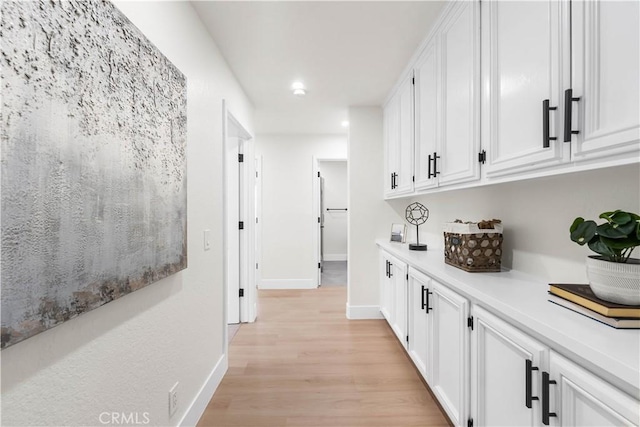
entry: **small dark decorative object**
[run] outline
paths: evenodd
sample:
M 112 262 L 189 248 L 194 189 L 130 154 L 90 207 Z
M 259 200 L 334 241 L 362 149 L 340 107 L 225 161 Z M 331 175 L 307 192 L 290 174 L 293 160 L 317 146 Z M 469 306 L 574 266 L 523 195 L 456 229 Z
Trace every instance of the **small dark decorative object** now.
M 405 213 L 405 217 L 407 221 L 411 224 L 416 226 L 416 244 L 409 244 L 409 250 L 427 251 L 427 244 L 420 244 L 419 239 L 419 225 L 424 224 L 427 220 L 429 216 L 429 210 L 423 205 L 419 203 L 415 202 L 407 206 Z

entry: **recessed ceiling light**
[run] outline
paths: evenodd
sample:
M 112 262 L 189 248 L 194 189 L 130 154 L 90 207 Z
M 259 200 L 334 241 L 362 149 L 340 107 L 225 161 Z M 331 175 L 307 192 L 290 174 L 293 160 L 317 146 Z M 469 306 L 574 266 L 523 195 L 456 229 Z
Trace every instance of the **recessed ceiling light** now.
M 349 121 L 344 120 L 344 121 L 341 122 L 342 127 L 346 128 L 349 127 Z
M 306 90 L 303 83 L 299 81 L 296 81 L 292 84 L 291 89 L 294 95 L 299 96 L 303 96 L 306 94 Z

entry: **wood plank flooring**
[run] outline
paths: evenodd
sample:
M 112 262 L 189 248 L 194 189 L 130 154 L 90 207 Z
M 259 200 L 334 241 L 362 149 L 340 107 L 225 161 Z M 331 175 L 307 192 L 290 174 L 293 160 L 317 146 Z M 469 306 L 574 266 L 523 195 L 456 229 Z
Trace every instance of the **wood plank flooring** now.
M 393 426 L 449 426 L 448 421 L 437 405 L 387 324 L 382 320 L 347 320 L 345 316 L 346 287 L 330 287 L 314 290 L 259 290 L 259 314 L 257 323 L 242 325 L 229 347 L 229 369 L 197 426 L 253 427 L 298 426 Z

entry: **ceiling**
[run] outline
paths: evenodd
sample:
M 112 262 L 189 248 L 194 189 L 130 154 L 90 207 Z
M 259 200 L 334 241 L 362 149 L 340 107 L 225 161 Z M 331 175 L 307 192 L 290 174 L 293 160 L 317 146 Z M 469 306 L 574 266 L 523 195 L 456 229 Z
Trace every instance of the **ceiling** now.
M 381 105 L 421 41 L 425 38 L 444 3 L 435 1 L 192 1 L 194 6 L 255 108 L 254 125 L 256 133 L 346 133 L 340 122 L 348 118 L 348 107 Z M 290 89 L 294 80 L 301 80 L 307 88 L 307 96 L 295 98 Z

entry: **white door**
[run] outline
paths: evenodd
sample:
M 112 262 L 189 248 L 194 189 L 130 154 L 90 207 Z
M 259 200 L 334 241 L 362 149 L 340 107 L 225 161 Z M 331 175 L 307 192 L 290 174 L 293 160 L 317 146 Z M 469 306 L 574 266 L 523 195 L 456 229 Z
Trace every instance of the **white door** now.
M 541 425 L 541 373 L 548 367 L 548 352 L 547 348 L 512 326 L 481 308 L 474 305 L 472 312 L 474 319 L 474 330 L 471 334 L 472 349 L 471 388 L 471 416 L 476 426 L 534 426 Z
M 640 152 L 640 1 L 573 1 L 572 6 L 572 97 L 580 99 L 571 103 L 574 111 L 570 130 L 577 130 L 579 134 L 568 134 L 572 142 L 572 159 L 581 160 L 612 155 L 623 155 L 636 161 Z
M 245 154 L 247 159 L 253 159 L 251 136 L 232 114 L 227 110 L 225 101 L 223 101 L 223 112 L 225 119 L 223 132 L 224 207 L 224 259 L 227 308 L 226 313 L 228 323 L 250 322 L 255 320 L 255 312 L 254 308 L 257 300 L 257 293 L 255 288 L 246 285 L 255 283 L 254 266 L 254 249 L 253 198 L 254 174 L 253 161 L 244 162 Z
M 428 314 L 429 330 L 429 338 L 428 345 L 430 352 L 427 370 L 427 381 L 442 406 L 455 426 L 466 423 L 468 410 L 468 390 L 469 374 L 468 370 L 469 356 L 467 319 L 469 314 L 469 305 L 467 300 L 432 279 L 430 289 L 431 294 L 429 300 L 431 307 Z
M 563 357 L 552 351 L 550 355 L 550 381 L 556 381 L 547 386 L 550 398 L 549 412 L 556 415 L 549 416 L 549 425 L 566 426 L 604 427 L 609 426 L 640 426 L 640 402 Z
M 569 20 L 567 12 L 568 2 L 548 0 L 544 1 L 494 1 L 483 3 L 482 11 L 483 113 L 483 146 L 486 150 L 487 160 L 485 167 L 487 176 L 497 176 L 562 163 L 569 155 L 569 147 L 564 148 L 560 131 L 562 113 L 560 80 L 563 71 L 561 59 L 569 60 L 569 52 L 561 50 L 561 31 L 567 30 L 569 25 L 559 19 Z M 547 116 L 549 120 L 548 134 L 550 138 L 548 148 L 543 133 Z M 543 112 L 543 104 L 547 99 L 551 110 Z
M 262 231 L 261 226 L 262 222 L 262 156 L 257 156 L 255 159 L 255 173 L 254 200 L 255 222 L 254 240 L 255 260 L 255 282 L 253 286 L 255 293 L 257 293 L 258 286 L 261 280 L 261 271 L 260 267 L 261 261 L 261 245 Z M 254 320 L 257 315 L 257 294 L 256 297 L 250 302 L 253 307 L 253 312 Z
M 238 137 L 227 136 L 225 143 L 226 167 L 225 173 L 226 177 L 226 192 L 225 190 L 227 224 L 226 225 L 226 257 L 227 261 L 226 265 L 227 287 L 227 319 L 228 323 L 240 323 L 240 299 L 239 294 L 241 286 L 240 267 L 240 231 L 239 227 L 240 217 L 240 170 L 238 158 L 241 141 Z
M 440 74 L 441 78 L 442 108 L 440 143 L 436 165 L 440 185 L 460 183 L 480 179 L 478 156 L 480 149 L 480 93 L 479 89 L 480 79 L 480 32 L 479 1 L 459 2 L 451 11 L 440 32 L 441 49 Z
M 438 149 L 440 127 L 438 125 L 441 112 L 438 77 L 439 59 L 438 48 L 438 37 L 433 37 L 422 53 L 415 69 L 415 118 L 416 122 L 415 149 L 415 188 L 419 190 L 437 187 L 438 181 L 433 169 L 433 157 Z
M 411 358 L 421 374 L 426 378 L 426 374 L 428 353 L 428 331 L 427 324 L 428 310 L 430 310 L 428 289 L 430 285 L 430 279 L 426 276 L 410 268 L 408 287 L 409 292 L 408 303 L 408 332 L 409 340 L 407 344 L 407 350 Z

